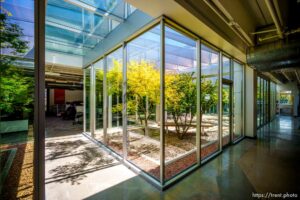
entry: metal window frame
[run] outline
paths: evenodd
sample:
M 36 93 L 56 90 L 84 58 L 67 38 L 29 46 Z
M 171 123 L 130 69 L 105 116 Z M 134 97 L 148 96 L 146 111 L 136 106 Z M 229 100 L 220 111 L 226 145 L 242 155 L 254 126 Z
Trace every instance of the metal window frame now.
M 160 22 L 160 46 L 160 59 L 161 57 L 160 66 L 160 182 L 163 187 L 165 184 L 165 97 L 165 47 L 165 21 L 163 17 Z
M 104 69 L 103 78 L 103 139 L 104 137 L 103 141 L 104 145 L 107 145 L 107 136 L 108 118 L 108 102 L 107 95 L 108 97 L 107 90 L 107 75 L 106 77 L 107 71 L 107 58 L 106 54 L 103 58 L 103 71 Z
M 87 95 L 86 86 L 85 84 L 83 88 L 83 100 L 84 104 L 83 111 L 83 132 L 85 133 L 92 134 L 93 127 L 92 126 L 92 120 L 96 120 L 91 118 L 94 118 L 92 112 L 91 113 L 92 99 L 92 94 L 93 96 L 95 92 L 92 91 L 92 79 L 94 79 L 92 76 L 92 69 L 94 64 L 93 64 L 83 69 L 84 74 L 83 81 L 84 79 L 84 84 L 86 83 L 87 70 L 89 70 L 90 82 L 89 100 L 89 131 L 87 131 L 86 122 L 87 122 L 86 115 L 87 111 L 86 108 L 86 102 L 87 104 L 86 98 L 88 94 Z
M 34 40 L 34 78 L 35 82 L 34 95 L 34 148 L 33 173 L 34 191 L 33 193 L 34 199 L 45 199 L 45 22 L 46 4 L 45 0 L 35 0 L 34 3 Z
M 84 84 L 83 91 L 83 102 L 84 106 L 83 107 L 83 131 L 85 134 L 86 130 L 86 88 Z M 86 69 L 83 69 L 83 82 L 85 85 L 86 79 Z
M 96 88 L 95 81 L 95 70 L 94 65 L 93 63 L 90 67 L 90 129 L 91 137 L 95 138 L 95 132 L 96 124 L 95 126 L 96 120 L 95 97 L 96 90 L 94 89 Z
M 219 65 L 218 63 L 219 71 L 219 84 L 218 97 L 219 95 L 218 104 L 218 125 L 219 131 L 218 129 L 219 135 L 219 151 L 222 151 L 223 147 L 223 136 L 222 138 L 223 132 L 223 104 L 222 106 L 223 98 L 222 92 L 223 86 L 223 56 L 222 52 L 219 52 Z
M 127 44 L 128 43 L 124 42 L 122 48 L 123 53 L 122 62 L 123 62 L 122 69 L 122 115 L 123 141 L 123 160 L 127 160 L 128 152 L 128 141 L 127 122 L 127 58 L 128 60 L 127 53 Z

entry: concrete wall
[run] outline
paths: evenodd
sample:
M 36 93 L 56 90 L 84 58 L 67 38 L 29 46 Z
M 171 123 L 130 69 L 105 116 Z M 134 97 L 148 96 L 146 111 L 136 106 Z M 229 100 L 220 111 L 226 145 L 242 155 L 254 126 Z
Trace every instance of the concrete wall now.
M 244 113 L 245 119 L 245 136 L 250 137 L 256 137 L 257 126 L 256 113 L 256 89 L 257 85 L 256 76 L 256 71 L 246 65 L 245 70 L 245 115 Z
M 277 87 L 277 100 L 279 100 L 279 96 L 281 91 L 291 91 L 292 93 L 292 95 L 294 99 L 293 112 L 293 116 L 297 116 L 299 103 L 299 90 L 297 86 L 297 83 L 295 82 L 289 82 L 291 83 L 283 84 L 278 84 Z

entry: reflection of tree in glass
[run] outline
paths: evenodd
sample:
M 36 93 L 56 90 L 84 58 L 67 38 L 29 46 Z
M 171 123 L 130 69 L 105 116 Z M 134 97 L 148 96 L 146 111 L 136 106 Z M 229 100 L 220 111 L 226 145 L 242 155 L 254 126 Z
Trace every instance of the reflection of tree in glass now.
M 201 93 L 200 98 L 201 103 L 200 110 L 200 120 L 202 123 L 202 117 L 204 113 L 208 113 L 212 107 L 216 106 L 218 97 L 217 89 L 218 83 L 217 81 L 214 85 L 212 81 L 212 80 L 202 78 L 201 83 Z
M 230 92 L 229 88 L 223 88 L 222 91 L 222 102 L 223 110 L 227 112 L 229 109 L 230 104 L 229 106 L 230 101 L 229 103 L 230 95 L 229 97 L 230 93 L 228 92 Z
M 0 24 L 1 38 L 0 36 L 1 50 L 3 52 L 7 52 L 8 56 L 1 53 L 0 58 L 1 59 L 0 70 L 1 75 L 0 78 L 0 114 L 8 114 L 10 118 L 17 119 L 21 119 L 25 117 L 28 113 L 32 112 L 33 102 L 33 98 L 32 96 L 34 87 L 33 86 L 33 79 L 25 73 L 25 70 L 14 65 L 14 61 L 20 56 L 26 52 L 27 48 L 27 42 L 22 40 L 21 38 L 23 35 L 22 30 L 17 24 L 7 23 L 6 14 L 0 14 Z
M 97 84 L 96 91 L 96 105 L 99 106 L 97 107 L 102 106 L 103 98 L 103 80 L 104 72 L 102 68 L 101 70 L 97 70 L 96 73 L 96 80 Z M 102 105 L 99 105 L 100 104 Z

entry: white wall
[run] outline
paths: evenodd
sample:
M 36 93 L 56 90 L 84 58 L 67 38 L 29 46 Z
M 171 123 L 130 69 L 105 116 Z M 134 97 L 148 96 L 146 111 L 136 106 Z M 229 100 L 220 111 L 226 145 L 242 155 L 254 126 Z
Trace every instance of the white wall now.
M 83 103 L 83 90 L 65 90 L 65 102 L 82 101 Z M 53 105 L 54 105 L 54 89 L 50 89 L 50 106 Z
M 256 115 L 256 109 L 255 111 L 256 103 L 256 85 L 257 83 L 256 78 L 256 74 L 255 70 L 247 66 L 245 68 L 245 115 L 244 113 L 245 119 L 245 136 L 252 137 L 256 137 L 257 126 Z
M 297 87 L 297 83 L 295 82 L 290 82 L 286 84 L 277 84 L 277 100 L 279 100 L 279 95 L 281 91 L 291 91 L 294 98 L 293 115 L 293 116 L 297 116 L 297 112 L 299 103 L 299 91 Z

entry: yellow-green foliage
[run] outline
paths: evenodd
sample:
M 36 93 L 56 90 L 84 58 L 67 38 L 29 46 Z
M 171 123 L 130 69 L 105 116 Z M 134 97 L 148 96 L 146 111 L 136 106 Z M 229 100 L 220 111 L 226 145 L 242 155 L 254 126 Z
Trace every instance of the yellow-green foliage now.
M 121 95 L 122 91 L 122 66 L 121 62 L 117 61 L 118 60 L 113 60 L 113 65 L 108 71 L 107 76 L 108 94 L 108 95 L 112 95 L 116 94 Z
M 153 65 L 144 61 L 140 61 L 142 62 L 130 62 L 128 66 L 127 73 L 127 92 L 130 94 L 136 95 L 140 97 L 148 97 L 148 100 L 154 103 L 159 103 L 160 81 L 160 73 L 158 69 L 155 69 Z

